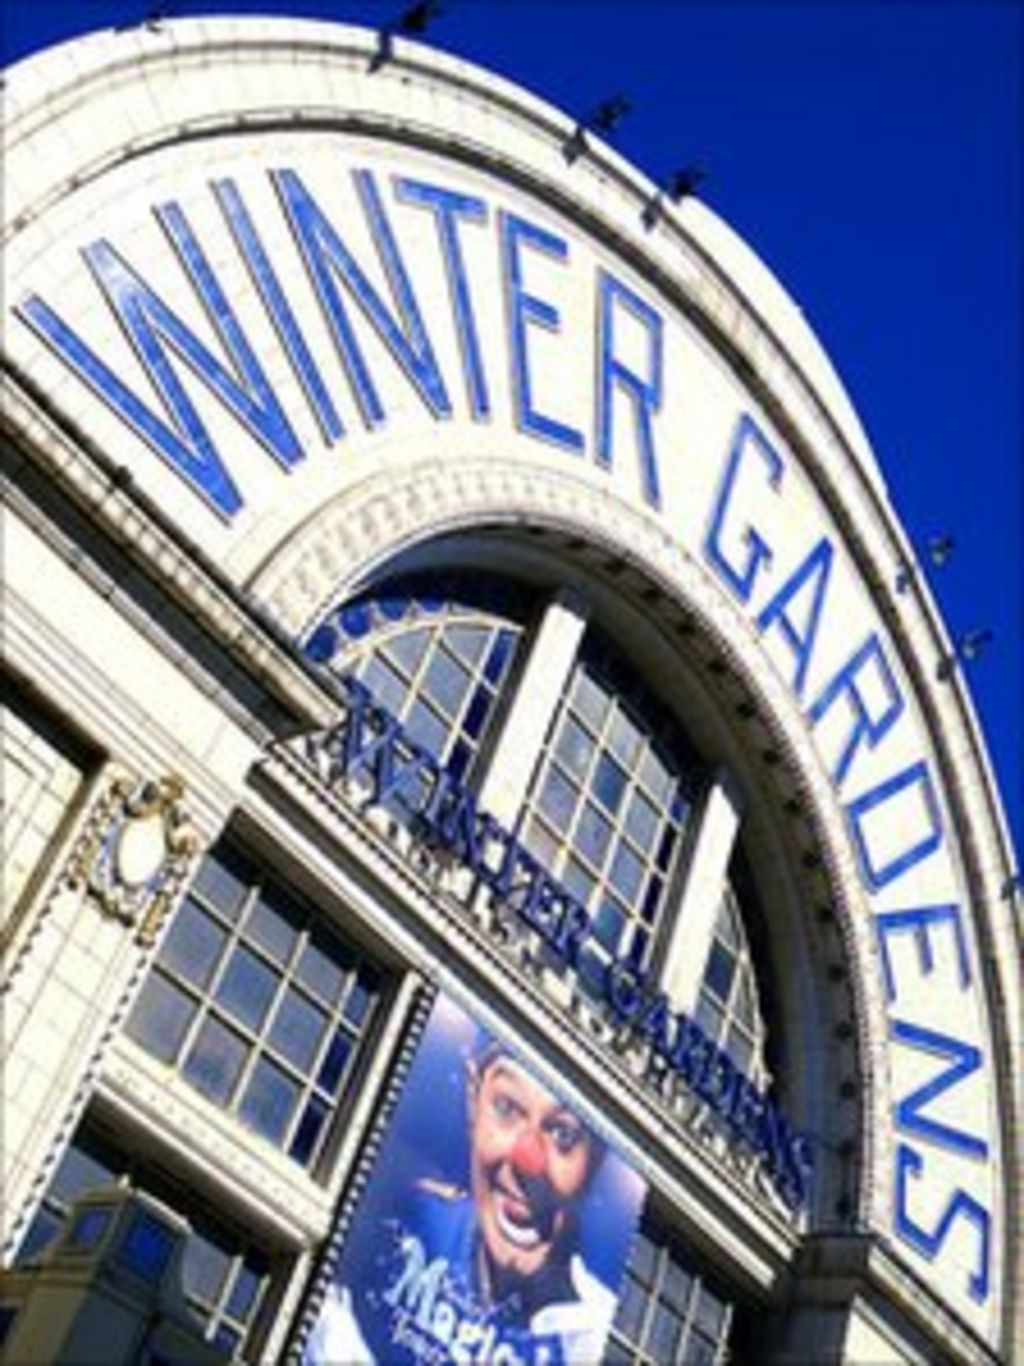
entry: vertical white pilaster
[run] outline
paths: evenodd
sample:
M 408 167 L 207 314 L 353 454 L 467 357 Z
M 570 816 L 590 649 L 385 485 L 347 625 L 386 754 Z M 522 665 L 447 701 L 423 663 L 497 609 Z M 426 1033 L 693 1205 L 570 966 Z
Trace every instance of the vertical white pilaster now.
M 512 827 L 524 801 L 537 758 L 557 707 L 567 685 L 586 625 L 586 608 L 579 596 L 569 591 L 562 591 L 549 603 L 533 643 L 516 695 L 502 731 L 480 795 L 480 806 L 504 825 Z
M 675 916 L 662 976 L 662 985 L 676 1009 L 690 1012 L 695 1008 L 713 938 L 714 929 L 726 881 L 728 867 L 741 819 L 742 797 L 728 773 L 720 769 L 715 775 L 700 814 L 690 859 Z

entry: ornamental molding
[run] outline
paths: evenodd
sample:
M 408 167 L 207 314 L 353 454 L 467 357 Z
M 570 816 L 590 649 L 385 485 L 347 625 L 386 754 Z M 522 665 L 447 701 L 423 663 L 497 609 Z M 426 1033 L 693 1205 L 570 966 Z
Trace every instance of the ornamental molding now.
M 149 948 L 156 940 L 168 914 L 188 876 L 199 849 L 199 837 L 184 801 L 184 782 L 173 774 L 154 779 L 142 779 L 120 774 L 113 778 L 92 808 L 65 870 L 65 884 L 73 891 L 84 887 L 90 898 L 105 915 L 135 929 L 136 943 Z

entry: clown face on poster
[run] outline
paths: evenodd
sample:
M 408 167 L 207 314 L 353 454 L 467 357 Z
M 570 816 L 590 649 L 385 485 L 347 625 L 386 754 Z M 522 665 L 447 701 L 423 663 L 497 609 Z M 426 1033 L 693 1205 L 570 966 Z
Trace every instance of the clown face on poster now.
M 564 1100 L 541 1083 L 511 1047 L 482 1027 L 443 994 L 435 1002 L 415 1061 L 302 1356 L 304 1366 L 445 1366 L 557 1366 L 601 1360 L 644 1191 L 645 1182 Z

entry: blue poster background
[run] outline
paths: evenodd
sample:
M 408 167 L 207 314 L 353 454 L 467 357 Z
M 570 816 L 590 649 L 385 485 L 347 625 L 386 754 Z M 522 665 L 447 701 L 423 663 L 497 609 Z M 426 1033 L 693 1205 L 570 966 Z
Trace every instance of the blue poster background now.
M 415 1059 L 304 1352 L 303 1366 L 476 1366 L 554 1366 L 573 1361 L 592 1363 L 600 1358 L 646 1187 L 643 1180 L 620 1155 L 606 1146 L 564 1099 L 543 1086 L 508 1047 L 443 994 L 435 1003 Z M 480 1270 L 487 1241 L 471 1191 L 471 1123 L 474 1069 L 496 1056 L 532 1097 L 547 1097 L 557 1135 L 560 1120 L 579 1127 L 587 1152 L 597 1154 L 582 1193 L 573 1200 L 570 1228 L 536 1274 L 521 1281 L 523 1292 L 496 1294 L 484 1287 Z

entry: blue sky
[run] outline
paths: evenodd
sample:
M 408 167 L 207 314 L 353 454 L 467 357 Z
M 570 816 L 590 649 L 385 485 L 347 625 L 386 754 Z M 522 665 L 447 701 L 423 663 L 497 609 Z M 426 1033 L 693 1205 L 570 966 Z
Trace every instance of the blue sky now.
M 1019 851 L 1024 843 L 1024 444 L 1022 440 L 1024 173 L 1024 6 L 1017 0 L 825 0 L 785 3 L 780 0 L 444 0 L 426 41 L 500 72 L 576 116 L 621 91 L 633 107 L 612 137 L 617 148 L 656 180 L 695 160 L 708 170 L 701 194 L 765 259 L 804 310 L 842 376 L 870 436 L 908 534 L 922 548 L 933 534 L 950 533 L 957 543 L 948 564 L 928 574 L 953 637 L 983 626 L 995 632 L 992 644 L 966 667 Z M 143 0 L 17 0 L 3 7 L 4 62 L 80 31 L 141 20 L 154 9 Z M 287 12 L 379 26 L 403 12 L 403 0 L 291 0 L 287 3 L 172 0 L 158 9 L 172 17 L 225 10 Z

